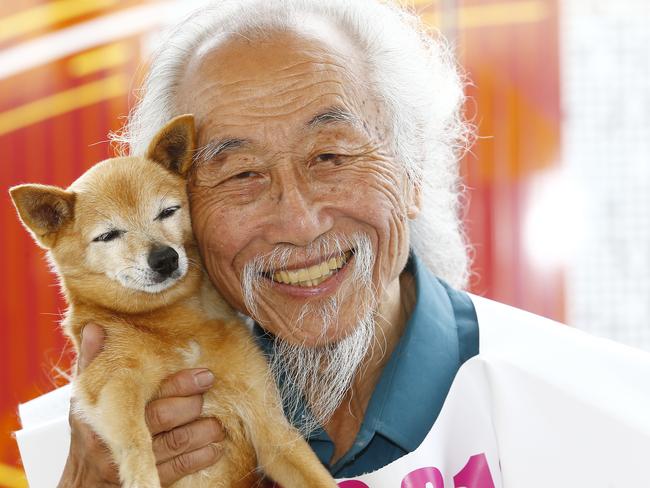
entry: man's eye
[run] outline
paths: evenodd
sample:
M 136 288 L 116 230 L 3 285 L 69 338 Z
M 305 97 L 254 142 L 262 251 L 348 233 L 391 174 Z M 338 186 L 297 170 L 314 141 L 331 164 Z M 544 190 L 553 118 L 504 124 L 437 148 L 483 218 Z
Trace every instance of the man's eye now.
M 246 171 L 237 174 L 232 178 L 236 179 L 240 179 L 241 180 L 250 178 L 256 176 L 258 173 L 251 171 Z
M 335 164 L 336 165 L 340 165 L 342 162 L 342 156 L 338 154 L 332 153 L 322 153 L 324 154 L 320 154 L 315 158 L 317 162 L 331 162 Z
M 121 230 L 114 230 L 116 229 L 109 231 L 100 235 L 93 239 L 93 242 L 108 242 L 120 237 L 122 237 L 120 236 L 126 232 Z
M 180 206 L 176 205 L 177 206 L 173 206 L 163 209 L 154 220 L 162 220 L 167 218 L 174 214 L 176 211 L 180 209 Z

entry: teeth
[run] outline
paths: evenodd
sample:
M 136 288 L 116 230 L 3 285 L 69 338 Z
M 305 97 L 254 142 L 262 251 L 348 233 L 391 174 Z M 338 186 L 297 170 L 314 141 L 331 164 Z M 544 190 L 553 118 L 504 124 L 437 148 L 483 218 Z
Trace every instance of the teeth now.
M 320 278 L 322 275 L 320 264 L 309 268 L 308 267 L 308 271 L 309 279 L 312 280 Z
M 309 278 L 309 273 L 307 268 L 303 268 L 299 270 L 298 271 L 298 277 L 299 281 L 308 281 L 310 277 Z
M 342 268 L 352 254 L 348 251 L 343 255 L 336 257 L 310 267 L 296 270 L 283 270 L 274 273 L 273 277 L 274 281 L 294 285 L 305 287 L 311 287 L 320 284 L 341 268 Z
M 320 271 L 321 276 L 327 275 L 329 273 L 330 269 L 327 263 L 325 262 L 324 262 L 320 264 L 319 272 Z
M 300 281 L 299 277 L 299 273 L 296 271 L 287 271 L 287 274 L 289 283 L 299 282 Z

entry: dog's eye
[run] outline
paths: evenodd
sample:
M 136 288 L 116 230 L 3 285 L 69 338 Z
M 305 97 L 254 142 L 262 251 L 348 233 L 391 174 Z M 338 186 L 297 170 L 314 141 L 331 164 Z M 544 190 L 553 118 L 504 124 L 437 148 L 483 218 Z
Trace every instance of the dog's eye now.
M 163 209 L 154 220 L 162 220 L 169 217 L 175 213 L 179 208 L 180 210 L 180 206 L 176 205 L 177 206 L 173 206 Z
M 93 242 L 106 242 L 111 241 L 121 236 L 124 232 L 124 231 L 114 229 L 108 232 L 102 234 L 93 239 Z

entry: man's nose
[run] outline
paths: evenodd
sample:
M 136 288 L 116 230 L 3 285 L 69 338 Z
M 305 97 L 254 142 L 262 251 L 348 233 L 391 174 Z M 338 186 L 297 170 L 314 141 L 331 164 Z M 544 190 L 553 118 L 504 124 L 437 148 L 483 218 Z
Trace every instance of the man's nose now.
M 280 242 L 292 244 L 298 246 L 305 246 L 332 229 L 332 217 L 325 211 L 323 203 L 312 195 L 309 189 L 295 184 L 281 187 L 277 193 L 277 204 L 274 221 L 270 231 L 272 242 L 276 243 Z

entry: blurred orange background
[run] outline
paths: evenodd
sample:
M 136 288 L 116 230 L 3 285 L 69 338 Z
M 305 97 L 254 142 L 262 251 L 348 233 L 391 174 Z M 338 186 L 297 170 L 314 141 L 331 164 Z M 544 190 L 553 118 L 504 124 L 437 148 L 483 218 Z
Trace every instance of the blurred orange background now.
M 3 189 L 0 198 L 0 265 L 5 277 L 0 284 L 0 487 L 27 487 L 12 432 L 19 429 L 16 406 L 66 381 L 56 372 L 68 370 L 72 359 L 57 325 L 65 305 L 40 250 L 20 225 L 5 189 L 18 183 L 35 182 L 66 186 L 97 161 L 112 156 L 106 133 L 118 129 L 133 102 L 133 90 L 139 86 L 153 37 L 163 25 L 188 9 L 188 2 L 159 1 L 73 0 L 4 0 L 0 5 L 0 185 Z M 467 112 L 477 127 L 479 138 L 462 165 L 469 201 L 465 218 L 474 253 L 473 277 L 470 288 L 473 292 L 559 320 L 564 318 L 564 269 L 551 263 L 543 266 L 531 259 L 523 240 L 524 211 L 534 176 L 559 166 L 560 114 L 557 0 L 430 0 L 407 2 L 430 24 L 452 39 L 469 79 Z

